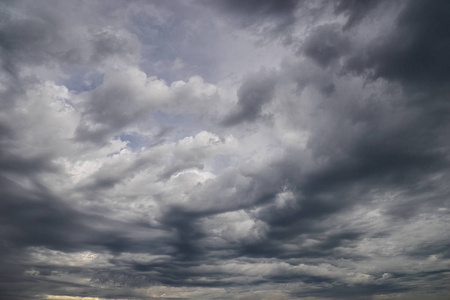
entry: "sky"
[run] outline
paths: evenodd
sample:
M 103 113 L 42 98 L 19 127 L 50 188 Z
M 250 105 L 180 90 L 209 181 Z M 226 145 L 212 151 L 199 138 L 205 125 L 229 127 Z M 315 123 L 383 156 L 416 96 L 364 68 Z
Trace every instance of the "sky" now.
M 442 300 L 450 298 L 450 125 L 450 2 L 446 0 L 335 0 L 244 0 L 104 1 L 2 0 L 0 10 L 0 300 L 211 299 L 273 299 Z

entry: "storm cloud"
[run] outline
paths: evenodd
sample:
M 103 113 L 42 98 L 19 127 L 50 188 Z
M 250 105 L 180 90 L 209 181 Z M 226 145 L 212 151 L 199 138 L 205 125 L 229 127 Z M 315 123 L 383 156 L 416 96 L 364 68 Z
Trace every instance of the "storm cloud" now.
M 449 162 L 450 120 L 449 116 L 450 38 L 447 1 L 169 1 L 44 1 L 4 1 L 1 5 L 0 46 L 0 298 L 8 300 L 31 299 L 403 299 L 448 299 L 450 273 Z

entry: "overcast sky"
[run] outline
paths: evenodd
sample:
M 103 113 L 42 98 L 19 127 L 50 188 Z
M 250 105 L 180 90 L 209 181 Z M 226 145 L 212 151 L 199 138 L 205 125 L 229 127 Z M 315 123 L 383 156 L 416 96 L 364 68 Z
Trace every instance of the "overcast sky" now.
M 444 300 L 450 298 L 450 156 L 450 0 L 396 1 L 314 0 L 66 1 L 2 1 L 0 10 L 0 300 L 43 299 L 66 300 L 113 299 L 349 299 Z

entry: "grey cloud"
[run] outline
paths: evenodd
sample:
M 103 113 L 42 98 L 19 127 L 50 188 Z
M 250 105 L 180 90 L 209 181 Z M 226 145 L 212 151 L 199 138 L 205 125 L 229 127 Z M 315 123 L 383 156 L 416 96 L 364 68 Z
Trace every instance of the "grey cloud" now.
M 329 65 L 338 59 L 350 49 L 350 42 L 337 28 L 336 24 L 321 25 L 313 31 L 302 46 L 304 54 L 314 60 L 315 62 L 324 67 Z
M 290 34 L 294 27 L 296 20 L 295 12 L 301 5 L 303 1 L 297 0 L 288 0 L 276 1 L 272 0 L 256 1 L 252 0 L 243 2 L 234 1 L 215 1 L 213 4 L 203 1 L 208 5 L 212 6 L 215 10 L 219 12 L 220 16 L 238 28 L 249 29 L 258 35 L 262 40 L 267 39 L 271 39 L 280 40 L 284 43 L 291 43 L 292 39 Z
M 257 73 L 249 75 L 244 80 L 237 93 L 238 98 L 238 102 L 236 106 L 222 122 L 223 126 L 232 126 L 237 125 L 243 122 L 253 122 L 262 117 L 262 112 L 263 106 L 271 101 L 274 96 L 275 88 L 275 80 L 273 76 L 269 71 L 262 70 Z
M 124 128 L 132 122 L 150 113 L 153 99 L 146 94 L 145 82 L 146 78 L 145 74 L 136 71 L 122 72 L 117 71 L 106 74 L 102 85 L 101 85 L 94 90 L 79 96 L 83 98 L 79 108 L 83 111 L 82 120 L 76 130 L 75 135 L 76 139 L 83 141 L 88 141 L 101 144 L 116 134 L 118 130 Z M 145 75 L 143 79 L 141 75 Z
M 237 1 L 218 1 L 223 8 L 230 10 L 237 13 L 241 13 L 247 15 L 253 13 L 270 16 L 271 15 L 281 15 L 288 14 L 292 13 L 298 1 L 287 0 L 281 1 L 271 1 L 273 0 L 265 1 L 255 1 L 247 1 L 244 3 Z
M 280 29 L 293 22 L 295 9 L 299 1 L 297 0 L 291 0 L 273 1 L 275 0 L 259 1 L 253 0 L 242 2 L 243 1 L 217 1 L 215 4 L 218 8 L 236 15 L 241 25 L 247 27 L 260 22 L 267 21 L 267 19 L 275 19 L 280 22 Z
M 13 74 L 17 73 L 22 64 L 42 65 L 57 67 L 72 65 L 81 66 L 79 65 L 90 66 L 98 65 L 114 57 L 133 63 L 139 55 L 139 43 L 135 36 L 125 31 L 120 32 L 108 27 L 100 28 L 95 28 L 93 24 L 77 24 L 73 22 L 71 12 L 65 17 L 60 16 L 57 10 L 81 10 L 76 6 L 65 6 L 57 2 L 51 2 L 53 5 L 38 5 L 28 1 L 3 4 L 5 20 L 0 27 L 0 47 L 2 51 L 2 62 L 3 68 Z
M 175 127 L 171 126 L 165 126 L 165 128 L 164 126 L 156 136 L 156 138 L 163 138 L 168 134 L 175 130 Z
M 346 15 L 348 18 L 344 28 L 349 28 L 355 25 L 365 17 L 370 11 L 378 6 L 383 1 L 371 0 L 360 1 L 356 0 L 339 0 L 334 3 L 334 8 L 336 13 Z

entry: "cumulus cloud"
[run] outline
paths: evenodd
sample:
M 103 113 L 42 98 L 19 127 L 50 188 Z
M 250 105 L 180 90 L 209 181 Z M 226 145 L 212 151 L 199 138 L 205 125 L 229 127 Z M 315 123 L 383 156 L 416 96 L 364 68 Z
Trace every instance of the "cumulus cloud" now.
M 20 1 L 3 3 L 0 27 L 0 239 L 0 298 L 5 299 L 273 299 L 383 299 L 447 299 L 449 294 L 449 171 L 448 73 L 446 1 L 262 1 L 172 2 L 168 3 L 131 1 L 67 2 L 49 0 L 42 2 Z

